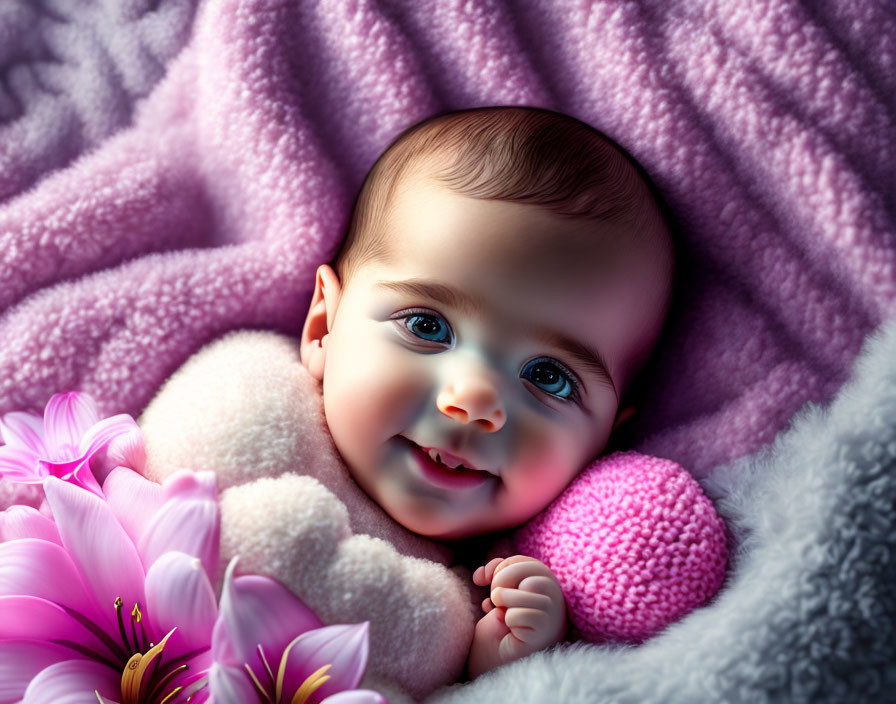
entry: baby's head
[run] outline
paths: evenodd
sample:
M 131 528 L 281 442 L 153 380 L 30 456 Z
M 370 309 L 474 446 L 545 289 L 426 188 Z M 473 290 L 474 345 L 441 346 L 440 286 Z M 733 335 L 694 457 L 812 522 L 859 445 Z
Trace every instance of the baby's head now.
M 301 341 L 301 361 L 322 384 L 325 415 L 334 443 L 355 480 L 391 517 L 412 531 L 438 539 L 457 539 L 520 525 L 544 509 L 605 448 L 614 428 L 632 412 L 620 402 L 657 342 L 668 310 L 674 270 L 674 247 L 660 208 L 635 163 L 607 138 L 573 118 L 542 110 L 513 107 L 467 110 L 430 119 L 402 133 L 373 166 L 361 189 L 345 241 L 332 266 L 320 266 Z

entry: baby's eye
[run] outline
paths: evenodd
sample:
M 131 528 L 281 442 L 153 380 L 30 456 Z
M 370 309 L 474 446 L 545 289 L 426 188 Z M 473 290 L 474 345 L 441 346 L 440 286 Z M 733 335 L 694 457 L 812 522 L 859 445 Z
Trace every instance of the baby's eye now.
M 521 376 L 534 384 L 546 392 L 564 399 L 574 397 L 577 392 L 577 382 L 568 372 L 556 363 L 547 359 L 536 359 L 527 363 L 521 372 Z
M 442 343 L 446 344 L 451 342 L 451 332 L 446 322 L 433 314 L 423 313 L 414 313 L 405 317 L 405 327 L 416 336 L 427 341 Z

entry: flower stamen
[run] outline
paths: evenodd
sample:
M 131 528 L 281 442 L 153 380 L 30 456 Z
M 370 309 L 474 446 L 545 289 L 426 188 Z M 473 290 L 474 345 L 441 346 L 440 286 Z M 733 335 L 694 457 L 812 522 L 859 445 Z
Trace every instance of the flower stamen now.
M 173 699 L 183 689 L 182 685 L 176 688 L 162 700 L 161 700 L 160 704 L 166 704 L 172 701 Z
M 278 670 L 277 679 L 275 687 L 275 692 L 274 701 L 278 703 L 281 702 L 281 698 L 284 678 L 286 673 L 286 666 L 289 653 L 301 636 L 298 636 L 290 642 L 284 650 L 281 659 Z
M 159 695 L 164 688 L 173 678 L 189 669 L 187 665 L 181 665 L 164 675 L 154 686 L 147 699 L 151 702 Z M 154 666 L 154 670 L 150 678 L 151 681 L 158 669 L 158 663 L 162 659 L 160 658 Z
M 332 677 L 325 674 L 333 665 L 327 664 L 317 670 L 308 677 L 298 689 L 292 698 L 290 704 L 304 704 L 313 693 L 327 681 Z
M 250 677 L 253 683 L 259 692 L 266 702 L 271 703 L 272 701 L 269 694 L 263 687 L 254 673 L 248 664 L 243 664 Z
M 119 595 L 115 600 L 114 605 L 121 638 L 125 646 L 125 651 L 133 653 L 139 651 L 139 647 L 134 647 L 132 648 L 128 640 L 122 617 L 122 609 L 123 601 Z
M 136 630 L 136 623 L 141 623 L 141 628 L 143 628 L 141 621 L 142 621 L 142 614 L 139 609 L 139 604 L 135 602 L 131 615 L 131 630 L 136 652 L 137 651 L 142 651 L 145 647 L 145 643 L 143 646 L 139 643 Z
M 259 644 L 257 648 L 261 661 L 268 675 L 270 686 L 272 689 L 275 685 L 275 682 L 273 673 L 264 653 L 262 646 Z
M 121 680 L 122 704 L 140 704 L 141 689 L 144 684 L 143 680 L 146 671 L 149 666 L 156 658 L 160 658 L 165 644 L 177 628 L 172 628 L 159 644 L 150 649 L 144 656 L 139 653 L 134 654 L 128 662 L 124 669 Z

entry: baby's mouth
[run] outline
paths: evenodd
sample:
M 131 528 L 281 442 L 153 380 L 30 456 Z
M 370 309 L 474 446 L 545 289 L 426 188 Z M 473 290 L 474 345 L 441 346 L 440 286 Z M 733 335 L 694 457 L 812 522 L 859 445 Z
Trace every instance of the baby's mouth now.
M 406 438 L 402 437 L 412 449 L 421 467 L 430 480 L 440 483 L 448 483 L 454 488 L 462 486 L 470 486 L 481 483 L 491 476 L 490 472 L 469 467 L 459 464 L 452 466 L 441 461 L 441 452 L 430 448 L 425 448 Z M 454 462 L 459 458 L 452 456 L 449 461 Z M 446 460 L 449 454 L 446 452 Z
M 409 440 L 412 445 L 430 457 L 433 461 L 447 469 L 454 470 L 481 471 L 485 472 L 487 470 L 481 470 L 465 460 L 446 451 L 436 448 L 423 447 Z

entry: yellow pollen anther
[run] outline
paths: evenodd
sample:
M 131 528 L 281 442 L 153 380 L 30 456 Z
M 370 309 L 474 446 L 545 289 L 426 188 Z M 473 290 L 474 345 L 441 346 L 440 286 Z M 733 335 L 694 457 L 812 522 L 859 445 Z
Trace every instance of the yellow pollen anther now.
M 139 604 L 135 603 L 134 607 L 131 613 L 131 616 L 136 618 L 136 623 L 140 623 L 142 619 L 142 614 L 139 608 Z

